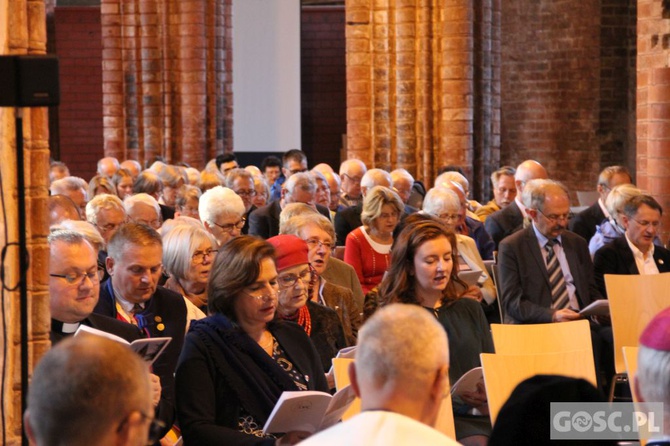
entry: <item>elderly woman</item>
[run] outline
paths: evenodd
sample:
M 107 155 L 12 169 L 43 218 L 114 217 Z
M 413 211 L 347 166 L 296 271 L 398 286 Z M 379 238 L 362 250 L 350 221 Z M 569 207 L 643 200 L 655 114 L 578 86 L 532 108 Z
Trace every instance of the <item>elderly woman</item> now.
M 279 235 L 266 240 L 276 248 L 276 266 L 278 274 L 279 292 L 278 307 L 277 311 L 280 318 L 295 322 L 303 328 L 314 344 L 321 358 L 324 372 L 330 369 L 333 359 L 339 350 L 348 346 L 340 320 L 335 310 L 310 300 L 309 295 L 309 288 L 313 272 L 309 262 L 308 254 L 309 250 L 307 243 L 294 235 Z
M 200 220 L 198 209 L 199 201 L 202 194 L 199 188 L 191 185 L 184 185 L 178 190 L 175 202 L 175 217 L 186 216 Z
M 327 281 L 322 277 L 331 258 L 332 250 L 335 246 L 335 232 L 332 222 L 327 218 L 313 211 L 312 212 L 295 216 L 289 219 L 282 225 L 280 230 L 282 234 L 291 234 L 297 236 L 306 242 L 309 249 L 309 261 L 315 274 L 315 279 L 309 291 L 310 300 L 327 306 L 335 310 L 339 316 L 348 344 L 356 344 L 356 335 L 361 324 L 362 305 L 355 300 L 352 290 Z
M 379 287 L 381 304 L 402 303 L 421 305 L 431 311 L 446 330 L 448 337 L 450 361 L 449 373 L 451 382 L 455 383 L 464 373 L 480 365 L 479 353 L 492 352 L 493 346 L 488 324 L 480 305 L 472 299 L 460 298 L 468 286 L 457 277 L 458 256 L 457 243 L 454 234 L 434 218 L 416 215 L 405 227 L 398 236 L 391 255 L 391 265 L 387 274 Z M 477 392 L 467 393 L 461 397 L 455 396 L 453 402 L 455 415 L 456 439 L 463 444 L 484 444 L 491 430 L 484 388 L 479 388 Z
M 245 213 L 245 206 L 243 200 L 232 190 L 221 186 L 217 186 L 206 191 L 200 198 L 198 210 L 202 221 L 205 227 L 215 238 L 220 246 L 224 244 L 229 240 L 240 235 L 246 221 L 244 217 Z
M 114 186 L 117 194 L 122 201 L 128 196 L 133 195 L 133 189 L 134 179 L 130 171 L 122 168 L 117 171 L 112 178 L 112 183 Z
M 622 236 L 625 231 L 623 223 L 621 219 L 625 203 L 635 196 L 641 195 L 643 192 L 632 184 L 622 184 L 613 188 L 607 196 L 605 203 L 608 213 L 607 219 L 600 224 L 596 226 L 596 232 L 589 242 L 589 249 L 592 259 L 598 249 L 606 244 Z
M 213 261 L 217 251 L 218 244 L 212 235 L 203 228 L 198 228 L 182 222 L 170 229 L 163 237 L 163 266 L 169 277 L 164 286 L 165 287 L 182 295 L 190 301 L 203 312 L 207 313 L 207 297 L 206 288 Z
M 256 191 L 256 194 L 253 198 L 253 203 L 256 208 L 262 207 L 267 204 L 269 197 L 269 187 L 264 177 L 256 175 L 253 177 L 254 183 L 254 187 Z
M 458 195 L 450 189 L 440 188 L 432 188 L 425 196 L 423 204 L 423 212 L 428 215 L 432 215 L 442 222 L 450 232 L 454 232 L 456 237 L 458 254 L 457 272 L 472 271 L 480 271 L 481 275 L 476 283 L 469 287 L 464 296 L 473 298 L 479 301 L 483 300 L 485 304 L 490 305 L 495 302 L 497 293 L 493 281 L 486 273 L 486 268 L 474 240 L 468 236 L 456 233 L 456 228 L 460 217 L 459 213 L 463 211 Z M 497 307 L 492 314 L 498 314 Z
M 404 206 L 398 195 L 388 188 L 381 186 L 374 186 L 365 196 L 361 216 L 362 225 L 348 234 L 345 244 L 344 261 L 354 267 L 365 294 L 378 285 L 381 281 L 390 264 L 389 257 L 393 240 L 393 233 L 404 210 Z
M 265 241 L 249 236 L 241 236 L 231 240 L 221 248 L 213 264 L 208 287 L 208 308 L 211 316 L 192 323 L 190 332 L 186 337 L 176 373 L 176 391 L 177 413 L 185 444 L 202 445 L 240 444 L 251 445 L 274 445 L 276 440 L 271 436 L 263 436 L 262 428 L 283 391 L 310 390 L 327 391 L 327 383 L 319 355 L 303 329 L 296 325 L 276 319 L 278 282 L 273 246 Z
M 161 213 L 161 209 L 155 198 L 151 195 L 144 193 L 137 193 L 126 198 L 123 203 L 129 221 L 130 221 L 147 225 L 157 230 L 161 227 L 162 223 Z

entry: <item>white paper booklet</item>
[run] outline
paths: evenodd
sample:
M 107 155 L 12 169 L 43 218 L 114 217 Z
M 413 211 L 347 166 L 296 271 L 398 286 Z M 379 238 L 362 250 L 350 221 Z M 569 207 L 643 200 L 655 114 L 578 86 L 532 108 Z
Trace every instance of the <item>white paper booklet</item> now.
M 593 302 L 579 312 L 582 316 L 586 316 L 586 317 L 594 315 L 599 316 L 606 316 L 610 314 L 609 301 L 605 299 L 600 299 Z
M 84 333 L 100 336 L 128 345 L 131 349 L 137 353 L 150 365 L 160 356 L 172 339 L 171 337 L 167 337 L 145 338 L 136 340 L 131 343 L 120 337 L 113 334 L 84 325 L 80 325 L 74 336 Z
M 484 383 L 483 371 L 482 367 L 477 367 L 470 370 L 463 375 L 461 377 L 451 388 L 451 394 L 460 396 L 465 392 L 476 392 L 478 383 Z

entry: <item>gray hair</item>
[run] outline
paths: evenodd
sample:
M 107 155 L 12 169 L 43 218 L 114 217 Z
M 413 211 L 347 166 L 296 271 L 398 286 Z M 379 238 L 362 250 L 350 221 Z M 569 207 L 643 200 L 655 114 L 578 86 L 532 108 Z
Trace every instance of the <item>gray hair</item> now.
M 156 199 L 153 196 L 146 193 L 136 193 L 138 194 L 127 196 L 124 200 L 123 204 L 127 215 L 131 215 L 135 206 L 140 203 L 148 205 L 154 208 L 156 212 L 158 218 L 160 218 L 161 214 L 160 206 Z
M 638 354 L 638 361 L 637 378 L 640 394 L 644 401 L 664 403 L 664 409 L 667 414 L 670 407 L 670 352 L 659 351 L 640 344 Z
M 235 181 L 238 178 L 244 178 L 249 179 L 253 184 L 253 175 L 248 171 L 242 168 L 234 168 L 225 173 L 225 187 L 232 189 Z
M 569 191 L 562 183 L 554 180 L 542 179 L 534 179 L 527 182 L 522 193 L 522 203 L 528 208 L 543 211 L 546 197 L 549 192 L 562 191 L 569 198 Z
M 631 179 L 632 179 L 631 175 L 625 167 L 617 165 L 609 166 L 603 169 L 600 173 L 598 179 L 598 184 L 609 188 L 609 183 L 613 176 L 618 174 L 627 175 Z
M 446 210 L 450 212 L 458 212 L 461 208 L 460 200 L 457 194 L 453 190 L 440 187 L 434 187 L 427 192 L 423 202 L 422 210 L 426 213 L 431 215 L 438 216 Z
M 440 368 L 449 364 L 449 351 L 447 335 L 444 329 L 433 315 L 420 306 L 411 304 L 392 304 L 381 308 L 368 319 L 359 332 L 355 361 L 356 373 L 360 380 L 380 385 L 392 382 L 394 390 L 410 395 L 418 388 L 424 387 L 434 379 L 435 374 Z
M 216 239 L 205 229 L 182 223 L 175 226 L 163 236 L 163 265 L 167 273 L 179 279 L 184 279 L 192 267 L 192 256 L 202 242 L 209 241 L 214 249 L 218 246 Z
M 62 242 L 68 245 L 75 245 L 87 242 L 85 237 L 80 233 L 74 230 L 62 228 L 63 229 L 55 229 L 51 231 L 47 238 L 47 242 L 51 245 L 53 243 L 58 242 Z
M 361 216 L 361 221 L 364 225 L 368 226 L 377 218 L 381 215 L 383 206 L 387 204 L 393 205 L 399 214 L 398 217 L 402 215 L 404 211 L 404 205 L 397 193 L 386 187 L 382 186 L 375 186 L 365 195 Z
M 83 189 L 88 193 L 88 183 L 83 179 L 79 177 L 73 176 L 68 176 L 55 181 L 51 183 L 50 187 L 50 191 L 52 195 L 66 194 L 66 192 L 71 191 L 75 191 Z
M 358 159 L 350 159 L 343 161 L 340 165 L 339 171 L 339 175 L 347 174 L 349 173 L 349 169 L 355 165 L 359 167 L 364 173 L 367 171 L 367 167 L 364 162 Z
M 283 186 L 287 193 L 291 195 L 298 189 L 312 194 L 316 193 L 317 186 L 316 182 L 314 178 L 310 173 L 306 172 L 298 172 L 298 173 L 291 175 L 285 182 Z
M 468 195 L 469 191 L 469 183 L 466 177 L 458 172 L 452 171 L 448 171 L 443 173 L 437 177 L 434 183 L 435 187 L 449 187 L 449 183 L 452 182 L 458 184 L 463 191 L 466 196 Z
M 414 182 L 414 178 L 407 170 L 403 168 L 399 168 L 392 171 L 390 174 L 393 183 L 401 179 L 403 179 L 407 181 L 411 184 L 415 183 Z
M 233 216 L 243 217 L 245 214 L 245 207 L 241 198 L 231 189 L 220 186 L 216 186 L 202 194 L 199 203 L 199 214 L 202 221 L 214 225 L 219 217 L 232 215 Z
M 104 209 L 108 210 L 113 209 L 126 213 L 123 203 L 120 198 L 115 195 L 104 194 L 102 195 L 98 195 L 92 198 L 93 199 L 86 204 L 86 220 L 94 225 L 97 224 L 97 217 L 99 212 Z
M 374 168 L 367 171 L 363 176 L 361 180 L 361 188 L 364 188 L 368 190 L 376 186 L 392 187 L 392 182 L 390 174 L 386 171 L 378 168 Z
M 317 227 L 327 233 L 331 238 L 334 244 L 336 240 L 336 235 L 333 224 L 331 220 L 317 212 L 312 212 L 293 216 L 283 223 L 285 224 L 280 224 L 280 234 L 285 234 L 294 235 L 300 237 L 300 231 L 307 226 L 312 225 Z
M 84 237 L 94 249 L 97 252 L 105 247 L 105 241 L 96 227 L 91 223 L 87 221 L 75 220 L 63 220 L 58 224 L 51 227 L 49 231 L 56 232 L 65 230 L 78 233 Z
M 315 214 L 320 215 L 317 210 L 308 204 L 302 203 L 296 202 L 298 203 L 290 203 L 285 205 L 280 214 L 279 231 L 280 235 L 282 233 L 282 229 L 287 222 L 293 218 L 299 215 L 311 214 Z
M 623 228 L 623 225 L 619 218 L 621 213 L 623 213 L 625 203 L 635 196 L 641 195 L 644 192 L 632 184 L 622 184 L 613 188 L 607 196 L 605 203 L 608 212 Z

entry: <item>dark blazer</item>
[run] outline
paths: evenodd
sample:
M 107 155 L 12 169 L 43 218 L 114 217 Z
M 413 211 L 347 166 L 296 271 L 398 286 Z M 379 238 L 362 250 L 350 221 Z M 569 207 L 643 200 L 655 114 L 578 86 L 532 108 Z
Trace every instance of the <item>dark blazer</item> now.
M 638 268 L 634 258 L 633 253 L 628 244 L 625 235 L 606 244 L 596 252 L 593 260 L 595 280 L 599 290 L 602 296 L 607 297 L 604 274 L 630 275 L 635 275 L 639 274 Z M 653 257 L 659 273 L 670 272 L 670 250 L 655 245 Z
M 161 217 L 163 221 L 166 221 L 170 219 L 174 219 L 175 213 L 175 209 L 166 205 L 162 204 L 159 204 L 161 212 Z
M 544 323 L 551 322 L 554 311 L 551 307 L 552 300 L 548 272 L 532 225 L 511 235 L 500 243 L 498 258 L 501 297 L 500 301 L 503 306 L 507 323 Z M 564 231 L 561 236 L 562 246 L 566 256 L 576 289 L 576 295 L 581 309 L 593 301 L 601 298 L 595 283 L 592 264 L 587 244 L 581 237 L 568 231 Z
M 256 206 L 252 204 L 251 208 L 250 209 L 245 215 L 245 224 L 241 231 L 242 234 L 249 234 L 250 220 L 250 214 L 257 209 L 258 209 L 257 206 Z
M 93 313 L 79 323 L 120 337 L 129 342 L 142 338 L 143 336 L 136 326 L 108 317 Z M 74 334 L 62 332 L 63 322 L 53 319 L 52 318 L 51 323 L 50 340 L 54 345 L 69 336 Z
M 306 304 L 310 315 L 312 327 L 311 328 L 310 338 L 319 353 L 324 374 L 332 367 L 332 359 L 337 355 L 338 351 L 350 345 L 346 339 L 340 318 L 335 310 L 312 301 L 307 301 Z
M 506 237 L 515 232 L 523 228 L 523 214 L 514 200 L 508 206 L 499 211 L 493 213 L 485 220 L 484 224 L 486 231 L 494 242 L 495 250 L 498 250 L 500 242 Z
M 249 214 L 249 235 L 254 235 L 266 239 L 275 236 L 279 234 L 279 224 L 281 211 L 280 200 L 275 200 L 264 206 L 258 208 Z M 317 204 L 316 208 L 319 213 L 330 220 L 330 212 L 328 208 Z
M 569 230 L 584 238 L 588 243 L 595 234 L 596 232 L 596 225 L 600 225 L 606 218 L 597 200 L 595 203 L 572 218 L 569 223 Z

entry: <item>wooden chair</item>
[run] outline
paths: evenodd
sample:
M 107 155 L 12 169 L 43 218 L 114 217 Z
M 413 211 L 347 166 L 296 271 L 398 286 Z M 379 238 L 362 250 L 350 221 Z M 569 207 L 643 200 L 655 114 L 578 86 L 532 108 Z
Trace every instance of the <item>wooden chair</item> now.
M 638 366 L 638 357 L 639 347 L 631 347 L 624 346 L 622 349 L 627 372 L 629 378 L 628 381 L 633 401 L 636 406 L 637 411 L 637 406 L 640 402 L 640 401 L 636 392 L 634 382 L 634 377 L 636 374 Z M 647 440 L 645 439 L 640 439 L 640 446 L 646 446 Z
M 451 393 L 449 393 L 444 399 L 440 408 L 435 428 L 439 431 L 451 438 L 455 440 L 455 428 L 453 414 Z M 353 363 L 354 359 L 344 358 L 333 358 L 333 365 L 336 386 L 337 391 L 350 384 L 350 380 L 348 372 L 349 364 Z M 343 416 L 344 421 L 359 413 L 361 409 L 361 403 L 358 396 L 352 405 Z
M 499 279 L 499 268 L 496 262 L 490 265 L 491 276 L 493 280 L 496 290 L 497 295 L 496 300 L 499 310 L 501 323 L 505 324 L 505 315 L 503 307 L 501 300 L 502 295 L 501 290 Z
M 333 257 L 338 258 L 336 259 L 342 260 L 344 259 L 344 255 L 345 247 L 343 246 L 336 246 L 333 250 L 333 254 L 332 252 Z
M 624 374 L 626 370 L 622 347 L 627 346 L 635 347 L 639 345 L 639 337 L 646 326 L 654 316 L 664 309 L 670 306 L 670 272 L 654 275 L 605 275 L 605 282 L 610 306 L 615 352 L 615 370 L 617 374 Z
M 491 330 L 496 354 L 533 354 L 587 349 L 591 354 L 591 360 L 593 364 L 593 355 L 589 322 L 585 320 L 579 320 L 559 323 L 518 325 L 514 324 L 491 324 Z
M 553 374 L 585 379 L 596 386 L 596 376 L 592 353 L 587 349 L 536 354 L 519 354 L 511 355 L 482 353 L 480 357 L 483 370 L 491 422 L 494 424 L 500 410 L 518 384 L 524 380 L 538 374 Z
M 586 207 L 590 206 L 598 200 L 599 196 L 598 191 L 576 191 L 577 199 L 580 206 L 586 206 Z

